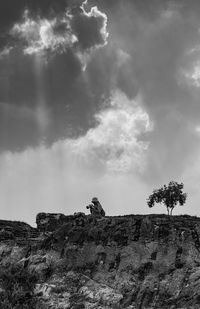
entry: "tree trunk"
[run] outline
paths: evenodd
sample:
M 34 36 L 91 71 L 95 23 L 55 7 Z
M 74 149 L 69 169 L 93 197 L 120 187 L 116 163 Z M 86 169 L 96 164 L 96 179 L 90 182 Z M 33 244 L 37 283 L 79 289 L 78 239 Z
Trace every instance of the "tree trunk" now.
M 167 212 L 169 217 L 169 207 L 167 207 Z

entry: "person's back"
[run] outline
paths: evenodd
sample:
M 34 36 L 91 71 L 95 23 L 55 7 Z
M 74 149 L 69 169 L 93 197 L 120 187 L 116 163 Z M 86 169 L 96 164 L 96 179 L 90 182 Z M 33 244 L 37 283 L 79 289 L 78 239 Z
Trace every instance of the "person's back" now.
M 99 211 L 100 215 L 104 217 L 105 216 L 105 212 L 102 206 L 98 200 L 97 206 L 98 208 L 98 213 Z
M 93 203 L 95 208 L 95 212 L 99 214 L 97 215 L 101 217 L 102 215 L 104 218 L 105 214 L 105 211 L 104 211 L 102 206 L 97 198 L 96 197 L 92 199 L 92 203 Z

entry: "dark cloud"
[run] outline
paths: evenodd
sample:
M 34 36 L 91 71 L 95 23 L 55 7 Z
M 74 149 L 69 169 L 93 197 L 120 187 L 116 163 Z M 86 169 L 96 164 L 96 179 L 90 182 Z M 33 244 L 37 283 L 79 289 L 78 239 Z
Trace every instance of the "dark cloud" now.
M 1 134 L 1 150 L 23 149 L 27 146 L 33 146 L 44 142 L 49 145 L 56 140 L 71 136 L 76 136 L 85 132 L 91 124 L 92 117 L 101 101 L 96 89 L 92 90 L 89 82 L 92 72 L 88 71 L 88 78 L 86 82 L 86 74 L 83 70 L 95 50 L 106 44 L 107 36 L 106 24 L 107 16 L 96 8 L 87 7 L 87 13 L 82 5 L 83 1 L 20 1 L 11 1 L 4 1 L 0 3 L 1 9 L 0 28 L 1 32 L 0 41 L 0 102 L 2 103 L 0 128 Z M 25 107 L 32 111 L 31 117 L 24 119 L 20 112 Z M 13 110 L 19 110 L 13 118 Z
M 0 3 L 0 48 L 4 48 L 8 45 L 12 44 L 11 42 L 13 39 L 9 32 L 12 27 L 14 23 L 18 22 L 21 18 L 23 14 L 25 9 L 29 9 L 33 16 L 37 16 L 38 14 L 42 17 L 44 17 L 62 13 L 64 9 L 68 7 L 68 4 L 66 0 L 61 0 L 57 1 L 51 0 L 34 1 L 24 0 L 2 0 Z
M 4 140 L 1 149 L 14 149 L 18 142 L 17 150 L 29 146 L 37 145 L 44 137 L 47 144 L 50 144 L 56 140 L 68 136 L 73 136 L 85 131 L 88 127 L 88 122 L 91 117 L 93 101 L 82 76 L 81 63 L 70 50 L 66 53 L 50 58 L 47 66 L 44 62 L 40 63 L 39 72 L 33 56 L 27 55 L 23 55 L 14 49 L 9 56 L 9 60 L 5 65 L 5 61 L 0 62 L 2 68 L 0 92 L 0 100 L 3 105 L 10 106 L 8 110 L 2 109 L 1 112 L 0 130 Z M 40 106 L 44 107 L 49 121 L 45 132 L 40 132 L 38 127 L 37 112 Z M 32 115 L 31 119 L 24 119 L 19 116 L 13 117 L 13 110 L 20 110 L 26 107 L 32 111 Z M 23 127 L 23 130 L 19 129 Z
M 33 15 L 35 14 L 39 15 L 38 14 L 43 17 L 52 16 L 50 15 L 58 14 L 62 13 L 65 8 L 69 7 L 69 1 L 67 0 L 61 0 L 57 1 L 53 0 L 41 0 L 43 1 L 38 0 L 34 1 L 33 0 L 31 1 L 27 1 L 26 6 L 26 8 L 30 10 Z
M 86 4 L 82 3 L 84 1 L 78 1 L 77 3 L 69 1 L 44 1 L 21 1 L 18 7 L 16 2 L 11 6 L 9 0 L 7 4 L 4 0 L 1 4 L 0 28 L 1 32 L 0 41 L 0 46 L 2 50 L 18 46 L 24 48 L 25 53 L 29 53 L 29 54 L 44 50 L 57 50 L 62 52 L 68 48 L 72 47 L 75 42 L 77 47 L 83 50 L 92 48 L 96 46 L 100 46 L 106 44 L 107 34 L 106 27 L 107 19 L 106 15 L 100 11 L 95 6 L 86 11 L 85 8 Z
M 32 37 L 30 42 L 25 35 L 22 28 L 18 27 L 18 37 L 23 43 L 0 60 L 1 75 L 0 101 L 17 106 L 27 106 L 37 111 L 39 102 L 44 101 L 42 106 L 49 118 L 46 129 L 41 134 L 38 125 L 37 113 L 33 114 L 33 121 L 31 126 L 37 137 L 39 142 L 44 134 L 48 144 L 56 140 L 70 135 L 77 136 L 84 133 L 91 127 L 95 125 L 94 114 L 110 104 L 110 99 L 114 90 L 118 89 L 125 93 L 130 100 L 140 96 L 141 103 L 148 113 L 154 125 L 154 130 L 147 136 L 150 143 L 148 165 L 145 178 L 150 180 L 155 179 L 159 181 L 162 177 L 180 176 L 186 165 L 194 159 L 198 150 L 198 137 L 196 129 L 200 122 L 200 107 L 199 103 L 200 83 L 200 72 L 198 77 L 198 66 L 200 38 L 200 3 L 195 0 L 191 2 L 178 0 L 149 1 L 129 0 L 125 1 L 115 0 L 103 1 L 91 0 L 86 6 L 82 7 L 82 1 L 57 2 L 53 0 L 47 3 L 39 1 L 22 4 L 2 22 L 2 30 L 1 43 L 4 47 L 6 39 L 11 39 L 11 32 L 9 37 L 4 33 L 15 24 L 21 25 L 25 22 L 22 17 L 25 7 L 29 9 L 29 19 L 37 24 L 38 15 L 45 18 L 52 24 L 46 27 L 49 41 L 44 44 L 40 37 Z M 44 52 L 38 66 L 33 49 L 28 53 L 26 47 L 39 47 Z M 12 140 L 10 133 L 6 134 L 8 140 Z M 68 12 L 64 19 L 63 8 Z M 57 15 L 57 22 L 53 24 L 53 19 Z M 163 176 L 163 166 L 166 166 L 166 172 Z M 30 138 L 30 144 L 34 144 L 33 139 Z M 1 131 L 6 127 L 1 124 Z M 94 5 L 99 8 L 91 10 Z M 197 65 L 196 73 L 192 72 Z M 33 28 L 29 28 L 31 35 Z M 68 39 L 62 41 L 63 36 Z
M 73 15 L 72 21 L 71 24 L 72 30 L 77 37 L 78 39 L 78 45 L 82 48 L 80 49 L 85 50 L 91 48 L 96 45 L 104 45 L 106 40 L 107 35 L 106 30 L 106 25 L 107 19 L 105 14 L 101 13 L 98 9 L 94 7 L 89 14 L 83 11 Z M 101 29 L 101 31 L 98 30 Z

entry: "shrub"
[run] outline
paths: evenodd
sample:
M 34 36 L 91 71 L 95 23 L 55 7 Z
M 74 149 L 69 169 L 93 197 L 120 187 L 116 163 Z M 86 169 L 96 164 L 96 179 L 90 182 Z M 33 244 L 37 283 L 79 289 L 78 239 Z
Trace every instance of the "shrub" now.
M 1 269 L 0 274 L 0 280 L 2 288 L 3 288 L 0 294 L 0 309 L 31 309 L 44 308 L 41 303 L 39 307 L 39 301 L 34 294 L 35 283 L 39 280 L 35 274 L 31 274 L 28 270 L 23 268 L 22 266 L 15 265 L 11 265 L 6 269 Z

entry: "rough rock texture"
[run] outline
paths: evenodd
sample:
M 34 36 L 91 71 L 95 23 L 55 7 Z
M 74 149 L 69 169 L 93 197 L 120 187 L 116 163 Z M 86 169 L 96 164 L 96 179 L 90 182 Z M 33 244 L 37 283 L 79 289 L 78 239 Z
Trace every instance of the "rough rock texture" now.
M 147 216 L 137 215 L 114 217 L 106 217 L 96 221 L 90 216 L 79 213 L 74 216 L 68 216 L 52 214 L 38 214 L 37 219 L 38 229 L 40 233 L 31 244 L 31 250 L 27 248 L 27 244 L 22 247 L 11 239 L 10 243 L 1 239 L 0 248 L 0 266 L 6 265 L 11 259 L 17 263 L 24 263 L 29 270 L 38 274 L 40 279 L 35 290 L 36 295 L 50 308 L 72 308 L 76 309 L 85 308 L 160 308 L 177 308 L 181 309 L 200 308 L 200 218 L 187 216 L 178 216 L 170 217 L 163 215 L 151 215 Z
M 37 227 L 40 232 L 44 232 L 53 231 L 61 225 L 68 222 L 73 220 L 73 216 L 65 216 L 64 214 L 58 213 L 39 213 L 36 217 L 36 221 Z
M 13 239 L 17 239 L 19 240 L 20 238 L 24 240 L 30 238 L 34 238 L 39 236 L 39 232 L 38 229 L 34 228 L 27 224 L 23 222 L 16 221 L 0 220 L 0 241 L 3 241 Z

